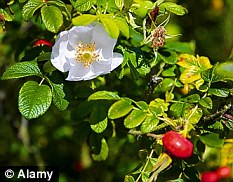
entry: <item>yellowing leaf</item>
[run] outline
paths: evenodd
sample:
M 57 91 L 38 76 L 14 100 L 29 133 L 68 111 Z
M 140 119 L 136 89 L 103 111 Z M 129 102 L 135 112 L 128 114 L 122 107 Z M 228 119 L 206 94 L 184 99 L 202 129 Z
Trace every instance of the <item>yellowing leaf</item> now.
M 203 56 L 199 57 L 197 54 L 197 58 L 192 55 L 186 54 L 181 54 L 179 57 L 179 61 L 176 63 L 180 66 L 184 68 L 185 68 L 181 74 L 180 79 L 184 84 L 188 83 L 192 83 L 196 81 L 201 79 L 201 72 L 202 72 L 212 67 L 208 58 Z M 203 81 L 199 82 L 198 87 L 202 86 L 199 84 Z
M 178 65 L 185 68 L 189 68 L 191 66 L 198 66 L 197 59 L 196 60 L 195 56 L 188 54 L 181 54 L 179 57 L 179 61 L 177 63 Z
M 208 58 L 203 56 L 199 57 L 197 54 L 197 59 L 199 66 L 202 70 L 206 70 L 212 67 L 212 66 Z
M 181 79 L 182 83 L 186 84 L 187 83 L 192 83 L 197 80 L 201 78 L 201 77 L 200 73 L 199 73 L 197 68 L 193 66 L 188 67 L 190 68 L 184 70 L 181 75 L 180 77 L 180 81 Z

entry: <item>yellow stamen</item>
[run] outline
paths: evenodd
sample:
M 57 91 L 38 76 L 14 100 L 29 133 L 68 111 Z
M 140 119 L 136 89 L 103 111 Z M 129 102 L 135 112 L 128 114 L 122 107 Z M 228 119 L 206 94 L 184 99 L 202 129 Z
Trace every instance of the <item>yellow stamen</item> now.
M 83 44 L 85 43 L 79 42 L 77 46 L 75 48 L 76 52 L 75 54 L 76 58 L 74 59 L 78 62 L 81 62 L 85 68 L 91 67 L 90 66 L 94 61 L 98 61 L 100 57 L 99 52 L 98 53 L 95 49 L 95 43 Z

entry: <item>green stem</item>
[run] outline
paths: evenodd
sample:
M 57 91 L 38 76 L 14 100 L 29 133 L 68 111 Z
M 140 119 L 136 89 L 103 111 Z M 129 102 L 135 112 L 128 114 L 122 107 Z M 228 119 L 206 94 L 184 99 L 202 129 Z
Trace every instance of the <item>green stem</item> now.
M 139 182 L 140 179 L 142 175 L 145 171 L 149 163 L 150 159 L 151 159 L 154 152 L 154 150 L 151 150 L 151 152 L 148 158 L 147 159 L 146 163 L 143 168 L 140 174 L 135 182 Z

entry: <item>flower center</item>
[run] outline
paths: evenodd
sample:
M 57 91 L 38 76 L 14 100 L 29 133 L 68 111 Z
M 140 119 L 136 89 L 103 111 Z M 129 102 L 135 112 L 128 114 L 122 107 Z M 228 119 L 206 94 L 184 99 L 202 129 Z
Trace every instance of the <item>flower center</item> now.
M 85 68 L 91 67 L 90 66 L 94 61 L 98 61 L 100 59 L 100 55 L 98 51 L 95 50 L 95 43 L 91 43 L 85 44 L 81 42 L 80 41 L 76 47 L 75 48 L 75 52 L 76 50 L 75 57 L 76 55 L 75 59 L 77 62 L 81 62 Z

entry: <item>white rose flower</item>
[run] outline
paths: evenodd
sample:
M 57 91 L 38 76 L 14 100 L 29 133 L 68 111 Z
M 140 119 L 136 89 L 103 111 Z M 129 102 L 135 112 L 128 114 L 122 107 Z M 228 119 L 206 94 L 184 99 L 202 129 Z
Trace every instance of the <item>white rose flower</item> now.
M 120 65 L 123 61 L 123 57 L 121 54 L 113 52 L 117 39 L 111 38 L 106 31 L 101 23 L 93 23 L 87 26 L 73 26 L 70 30 L 61 32 L 58 36 L 54 45 L 52 48 L 51 61 L 54 67 L 55 67 L 62 72 L 69 72 L 66 80 L 73 81 L 89 80 L 94 78 L 100 75 L 106 74 L 113 70 Z

